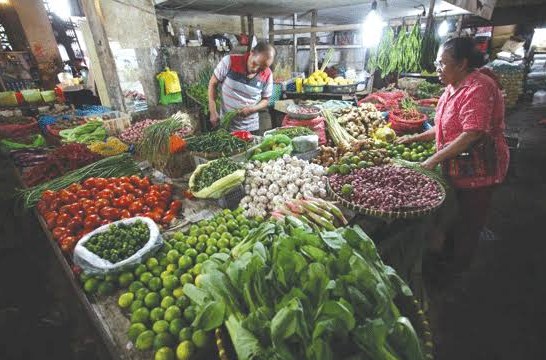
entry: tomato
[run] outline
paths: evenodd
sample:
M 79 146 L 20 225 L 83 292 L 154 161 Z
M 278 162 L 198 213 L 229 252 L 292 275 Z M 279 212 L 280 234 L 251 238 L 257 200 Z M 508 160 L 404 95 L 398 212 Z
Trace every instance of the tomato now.
M 73 250 L 78 241 L 79 240 L 75 237 L 71 236 L 66 236 L 59 241 L 59 245 L 62 251 L 66 253 L 71 253 Z
M 81 219 L 75 218 L 74 218 L 67 224 L 67 228 L 73 232 L 76 233 L 83 227 L 83 225 L 81 221 Z
M 151 212 L 147 212 L 142 216 L 147 217 L 155 221 L 155 222 L 159 222 L 161 219 L 161 218 L 158 214 Z
M 120 183 L 128 183 L 130 182 L 130 178 L 126 176 L 123 176 L 118 178 Z
M 96 178 L 95 181 L 95 186 L 93 186 L 99 190 L 105 189 L 108 183 L 108 180 L 104 178 Z
M 117 187 L 113 189 L 115 190 L 113 190 L 116 197 L 119 197 L 125 195 L 127 193 L 125 189 L 120 186 Z
M 161 191 L 159 198 L 160 199 L 166 202 L 170 199 L 171 195 L 171 193 L 167 191 Z
M 144 213 L 136 213 L 132 215 L 135 217 L 144 217 L 145 216 Z
M 91 191 L 87 189 L 81 189 L 76 192 L 76 196 L 81 199 L 84 198 L 90 198 L 91 196 Z
M 67 228 L 63 227 L 55 227 L 52 231 L 53 238 L 58 241 L 63 237 L 67 235 L 68 235 L 69 230 Z
M 92 177 L 87 179 L 83 182 L 83 187 L 86 189 L 91 189 L 96 187 L 96 178 Z
M 96 201 L 95 202 L 94 204 L 96 208 L 100 209 L 107 206 L 110 206 L 110 200 L 105 198 L 101 198 Z
M 150 207 L 154 207 L 157 205 L 158 199 L 157 197 L 148 195 L 144 199 L 144 203 Z
M 105 219 L 111 220 L 115 220 L 119 219 L 120 215 L 120 211 L 118 209 L 111 207 L 105 207 L 99 210 L 99 215 Z
M 137 198 L 141 198 L 144 194 L 144 192 L 143 191 L 139 189 L 135 189 L 133 192 L 133 193 L 136 199 Z
M 150 183 L 149 179 L 146 177 L 143 178 L 143 179 L 139 181 L 138 187 L 142 190 L 147 190 L 149 189 L 151 184 Z
M 129 218 L 133 217 L 132 216 L 128 209 L 124 209 L 120 211 L 120 218 L 123 219 Z
M 114 197 L 114 193 L 112 190 L 108 189 L 103 189 L 97 193 L 97 197 L 102 198 L 108 199 L 112 199 Z
M 129 207 L 130 203 L 131 202 L 127 199 L 127 195 L 122 195 L 118 200 L 117 198 L 119 206 L 116 207 L 121 208 L 125 209 Z
M 81 185 L 78 183 L 74 183 L 67 187 L 67 189 L 68 191 L 75 194 L 76 193 L 80 190 L 82 189 L 82 185 Z
M 177 211 L 169 210 L 163 213 L 165 214 L 162 215 L 167 216 L 171 215 L 175 217 L 177 217 L 175 216 L 179 213 Z
M 65 204 L 70 204 L 75 202 L 78 200 L 75 194 L 65 189 L 64 189 L 59 192 L 59 197 L 62 203 Z
M 152 196 L 158 198 L 162 195 L 161 194 L 159 191 L 153 190 L 151 190 L 147 192 L 145 196 Z
M 84 221 L 84 228 L 88 229 L 89 228 L 93 229 L 97 227 L 101 222 L 101 218 L 96 214 L 90 214 L 89 216 L 88 214 Z
M 60 199 L 56 198 L 54 199 L 53 199 L 49 205 L 49 210 L 58 210 L 61 204 L 60 201 Z
M 70 215 L 75 216 L 77 216 L 81 209 L 81 208 L 77 202 L 75 203 L 71 203 L 73 204 L 68 205 L 68 210 Z
M 147 205 L 143 205 L 142 208 L 142 212 L 147 213 L 145 212 L 150 212 L 151 210 L 152 209 L 148 206 Z
M 138 186 L 140 184 L 141 178 L 135 175 L 132 176 L 131 175 L 129 179 L 130 181 L 134 186 Z
M 134 192 L 135 188 L 131 183 L 121 183 L 120 187 L 122 187 L 127 193 L 131 193 Z
M 41 199 L 45 201 L 46 203 L 50 203 L 51 201 L 57 197 L 57 193 L 53 191 L 49 190 L 43 191 Z
M 110 220 L 106 219 L 103 219 L 100 224 L 102 226 L 106 225 L 110 223 Z
M 90 207 L 94 207 L 95 206 L 95 202 L 93 200 L 87 199 L 80 199 L 78 203 L 81 206 L 79 207 L 85 210 Z
M 163 208 L 158 207 L 154 207 L 156 208 L 153 208 L 152 212 L 159 214 L 162 217 L 164 215 L 164 211 Z
M 170 184 L 165 184 L 161 185 L 162 192 L 163 191 L 169 191 L 167 192 L 172 193 L 173 189 L 173 186 Z
M 164 210 L 164 211 L 167 210 L 167 202 L 160 200 L 162 201 L 158 201 L 157 206 L 158 207 Z
M 183 196 L 187 199 L 192 200 L 194 197 L 190 190 L 186 190 L 183 192 Z
M 71 218 L 71 217 L 69 214 L 65 213 L 60 213 L 58 217 L 57 218 L 56 225 L 62 227 L 66 227 L 66 225 L 70 222 Z
M 130 193 L 124 196 L 126 197 L 126 198 L 129 203 L 130 206 L 130 203 L 134 202 L 135 200 L 136 199 L 134 194 Z
M 69 210 L 69 206 L 71 205 L 65 205 L 61 206 L 59 210 L 59 214 L 65 214 L 69 215 L 70 214 Z
M 54 211 L 49 212 L 45 213 L 44 218 L 45 221 L 49 230 L 53 229 L 56 225 L 56 220 L 58 216 L 58 214 Z
M 161 189 L 160 185 L 155 184 L 150 186 L 150 192 L 153 191 L 158 192 L 156 193 L 160 193 Z
M 170 224 L 175 218 L 175 216 L 171 214 L 172 215 L 166 215 L 161 219 L 161 223 L 166 224 Z
M 182 201 L 178 200 L 174 200 L 170 203 L 169 208 L 171 210 L 175 210 L 177 213 L 182 207 Z
M 139 201 L 133 201 L 129 206 L 128 210 L 133 214 L 138 213 L 142 211 L 142 206 L 143 206 L 141 202 Z
M 77 214 L 77 216 L 81 219 L 83 219 L 84 218 L 86 214 L 85 211 L 81 210 L 79 210 Z
M 85 214 L 88 215 L 94 214 L 98 214 L 98 208 L 94 207 L 95 206 L 91 206 L 85 209 Z
M 39 214 L 43 215 L 49 208 L 48 204 L 43 200 L 39 200 L 37 204 L 36 203 L 36 208 L 39 213 Z

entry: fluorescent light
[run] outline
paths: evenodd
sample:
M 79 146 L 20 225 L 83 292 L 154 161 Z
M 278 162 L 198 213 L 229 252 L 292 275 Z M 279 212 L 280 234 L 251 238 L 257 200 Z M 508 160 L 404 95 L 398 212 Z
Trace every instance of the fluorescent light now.
M 447 35 L 449 31 L 449 24 L 446 18 L 444 20 L 440 25 L 438 28 L 438 35 L 441 37 L 443 37 Z
M 380 42 L 383 31 L 383 29 L 386 25 L 386 24 L 376 10 L 372 9 L 367 15 L 363 23 L 362 32 L 363 46 L 369 48 L 376 47 Z

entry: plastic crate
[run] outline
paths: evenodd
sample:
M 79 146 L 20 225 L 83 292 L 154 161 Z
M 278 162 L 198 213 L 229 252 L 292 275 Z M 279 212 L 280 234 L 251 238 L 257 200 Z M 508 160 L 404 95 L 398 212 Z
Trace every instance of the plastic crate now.
M 320 151 L 318 148 L 311 151 L 306 152 L 293 154 L 296 157 L 302 160 L 311 161 L 316 157 L 319 155 Z
M 222 208 L 234 209 L 237 208 L 241 200 L 245 195 L 245 193 L 243 185 L 240 185 L 222 197 L 217 200 L 218 205 Z

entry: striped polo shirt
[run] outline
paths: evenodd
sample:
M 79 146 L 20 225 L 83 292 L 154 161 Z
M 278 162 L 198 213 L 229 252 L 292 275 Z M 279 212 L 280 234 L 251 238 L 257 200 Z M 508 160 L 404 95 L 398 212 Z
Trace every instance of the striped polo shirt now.
M 247 61 L 250 53 L 243 54 L 229 55 L 224 57 L 215 69 L 214 74 L 221 83 L 222 99 L 222 114 L 233 109 L 239 109 L 257 104 L 260 100 L 269 98 L 272 94 L 273 82 L 272 72 L 269 68 L 259 73 L 251 79 L 247 78 Z M 255 131 L 259 129 L 259 116 L 257 112 L 247 117 L 238 117 L 233 120 L 231 124 L 231 130 L 240 130 Z

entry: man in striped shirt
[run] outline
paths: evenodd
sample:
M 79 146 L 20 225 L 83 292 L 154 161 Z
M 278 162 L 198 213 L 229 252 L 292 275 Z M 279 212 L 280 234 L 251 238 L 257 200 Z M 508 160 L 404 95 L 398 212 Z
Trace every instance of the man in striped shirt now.
M 210 119 L 213 126 L 217 125 L 220 117 L 215 104 L 217 86 L 221 82 L 221 94 L 222 100 L 221 115 L 231 110 L 238 110 L 238 114 L 231 123 L 231 130 L 238 130 L 257 131 L 259 127 L 259 121 L 258 112 L 268 107 L 268 100 L 272 94 L 273 82 L 272 72 L 269 68 L 274 61 L 275 53 L 274 47 L 264 42 L 260 42 L 248 53 L 225 56 L 217 66 L 209 82 L 208 91 Z

